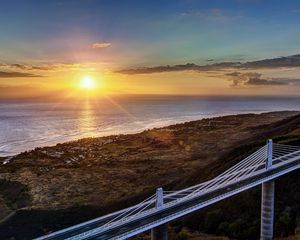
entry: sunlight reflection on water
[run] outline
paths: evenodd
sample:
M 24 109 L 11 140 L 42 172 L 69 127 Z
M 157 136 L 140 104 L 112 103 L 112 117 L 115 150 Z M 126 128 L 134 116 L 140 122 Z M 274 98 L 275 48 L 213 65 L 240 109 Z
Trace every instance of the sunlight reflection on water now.
M 51 145 L 61 142 L 78 139 L 78 138 L 100 136 L 123 133 L 132 133 L 155 127 L 170 125 L 175 123 L 222 115 L 253 112 L 262 112 L 280 110 L 300 110 L 300 98 L 288 98 L 284 99 L 276 98 L 215 98 L 193 97 L 162 97 L 149 96 L 147 97 L 132 97 L 121 99 L 109 100 L 87 101 L 75 103 L 71 102 L 57 103 L 0 103 L 0 156 L 6 156 L 18 153 L 39 146 Z

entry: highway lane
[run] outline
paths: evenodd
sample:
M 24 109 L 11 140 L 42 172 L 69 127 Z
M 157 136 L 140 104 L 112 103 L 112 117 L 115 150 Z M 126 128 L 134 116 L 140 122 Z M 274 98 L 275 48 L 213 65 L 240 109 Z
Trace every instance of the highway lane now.
M 300 168 L 300 156 L 299 159 L 285 165 L 281 166 L 277 168 L 271 169 L 258 175 L 245 179 L 238 183 L 233 184 L 217 190 L 184 202 L 182 202 L 176 205 L 144 217 L 140 219 L 126 223 L 115 228 L 102 232 L 96 233 L 92 236 L 85 238 L 86 239 L 102 239 L 100 240 L 109 239 L 113 239 L 123 235 L 130 232 L 135 229 L 140 229 L 146 226 L 145 230 L 151 228 L 151 223 L 155 224 L 154 223 L 162 219 L 177 213 L 188 209 L 194 206 L 216 198 L 221 195 L 228 193 L 233 192 L 237 189 L 245 187 L 253 182 L 257 182 L 256 186 L 263 183 L 259 181 L 267 177 L 278 174 L 293 167 L 297 167 Z
M 121 211 L 126 210 L 131 208 L 133 207 L 129 207 L 129 208 L 118 211 L 98 218 L 72 226 L 71 227 L 60 230 L 48 235 L 42 236 L 35 239 L 36 240 L 63 240 L 71 236 L 74 236 L 84 232 L 86 232 L 93 229 L 98 227 L 101 226 L 117 217 Z

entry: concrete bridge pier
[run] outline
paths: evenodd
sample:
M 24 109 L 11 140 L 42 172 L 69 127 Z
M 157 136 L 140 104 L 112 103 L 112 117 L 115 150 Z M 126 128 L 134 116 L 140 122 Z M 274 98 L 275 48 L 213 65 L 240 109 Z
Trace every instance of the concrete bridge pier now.
M 274 199 L 275 187 L 275 183 L 274 181 L 270 181 L 262 184 L 262 193 L 261 214 L 261 240 L 271 240 L 273 239 L 273 235 L 274 215 Z
M 168 228 L 167 224 L 162 224 L 164 225 L 161 225 L 151 230 L 151 240 L 168 240 Z
M 273 231 L 274 223 L 274 212 L 275 190 L 275 183 L 274 181 L 270 181 L 262 184 L 262 191 L 261 212 L 261 235 L 260 239 L 263 240 L 271 240 L 273 239 L 273 235 L 274 229 Z M 267 145 L 267 156 L 266 169 L 268 170 L 272 168 L 272 140 L 268 140 Z
M 152 229 L 151 232 L 151 240 L 168 240 L 168 225 L 166 224 L 164 224 Z M 163 201 L 163 190 L 162 188 L 158 188 L 156 191 L 156 209 L 162 209 L 163 207 L 164 202 Z

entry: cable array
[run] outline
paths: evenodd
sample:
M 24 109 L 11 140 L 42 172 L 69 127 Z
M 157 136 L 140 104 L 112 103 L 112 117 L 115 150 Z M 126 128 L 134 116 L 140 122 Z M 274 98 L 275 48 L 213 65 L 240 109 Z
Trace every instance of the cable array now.
M 280 162 L 284 162 L 290 160 L 291 158 L 300 156 L 300 146 L 295 146 L 279 144 L 273 144 L 273 164 L 276 165 L 276 163 Z

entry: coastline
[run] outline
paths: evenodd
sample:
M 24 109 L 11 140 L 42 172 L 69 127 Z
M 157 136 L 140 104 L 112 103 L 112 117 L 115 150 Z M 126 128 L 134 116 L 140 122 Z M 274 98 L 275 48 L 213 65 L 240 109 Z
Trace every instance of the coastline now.
M 181 121 L 177 119 L 169 119 L 166 124 L 166 120 L 162 121 L 164 124 L 161 123 L 149 128 L 147 127 L 141 129 L 133 130 L 129 130 L 131 131 L 126 130 L 123 132 L 97 136 L 99 135 L 95 134 L 95 136 L 85 137 L 81 137 L 63 141 L 53 142 L 54 143 L 38 146 L 34 146 L 30 148 L 15 154 L 4 155 L 0 155 L 0 162 L 5 164 L 15 157 L 25 152 L 29 152 L 41 148 L 45 148 L 54 147 L 61 144 L 73 143 L 87 139 L 100 139 L 102 138 L 107 140 L 103 140 L 108 142 L 113 141 L 120 136 L 128 135 L 139 134 L 145 131 L 150 131 L 156 129 L 163 129 L 182 124 L 209 119 L 221 118 L 227 116 L 234 116 L 252 114 L 261 114 L 278 113 L 282 113 L 282 114 L 286 113 L 291 114 L 295 113 L 300 113 L 300 111 L 286 110 L 288 111 L 262 111 L 242 113 L 230 114 L 210 115 L 206 115 L 200 118 L 184 120 Z
M 0 140 L 0 156 L 10 156 L 39 147 L 52 146 L 58 143 L 62 143 L 88 137 L 99 137 L 120 134 L 132 134 L 156 127 L 166 127 L 170 125 L 209 118 L 227 115 L 253 113 L 255 114 L 274 111 L 299 110 L 300 98 L 250 97 L 235 97 L 229 96 L 225 97 L 183 96 L 126 96 L 126 97 L 114 99 L 116 104 L 108 100 L 100 99 L 96 102 L 83 102 L 75 106 L 70 102 L 61 103 L 57 102 L 37 103 L 33 102 L 0 104 L 1 111 L 0 118 L 1 125 L 0 128 L 1 133 Z
M 210 114 L 184 117 L 170 118 L 155 120 L 155 123 L 149 123 L 142 127 L 135 129 L 130 130 L 128 129 L 120 131 L 109 131 L 105 133 L 105 131 L 100 133 L 88 134 L 89 136 L 84 137 L 79 135 L 77 136 L 63 136 L 60 141 L 59 139 L 54 140 L 50 140 L 41 144 L 37 143 L 31 147 L 27 148 L 24 150 L 19 152 L 13 151 L 15 153 L 8 153 L 4 154 L 0 150 L 0 162 L 3 158 L 8 160 L 24 152 L 32 151 L 37 148 L 52 147 L 56 146 L 58 144 L 62 144 L 66 143 L 79 141 L 83 139 L 92 138 L 100 138 L 113 137 L 121 135 L 129 135 L 142 133 L 143 131 L 147 131 L 158 128 L 167 128 L 174 125 L 182 124 L 195 121 L 199 121 L 203 119 L 208 119 L 217 118 L 221 117 L 234 115 L 253 114 L 269 113 L 269 111 L 257 111 L 253 112 L 239 113 L 235 113 L 227 114 L 229 113 L 217 114 Z M 5 143 L 4 146 L 0 146 L 0 149 L 5 147 Z M 288 112 L 298 112 L 296 111 L 285 111 Z
M 148 130 L 135 134 L 116 135 L 96 138 L 87 138 L 46 147 L 36 149 L 16 155 L 7 164 L 0 164 L 0 199 L 0 209 L 6 209 L 7 215 L 17 211 L 10 219 L 0 225 L 0 237 L 7 225 L 17 226 L 23 218 L 29 218 L 34 226 L 31 233 L 30 237 L 42 235 L 43 231 L 59 229 L 133 204 L 152 194 L 155 188 L 162 186 L 166 189 L 180 189 L 187 186 L 193 185 L 213 177 L 240 159 L 236 157 L 246 155 L 256 147 L 263 144 L 267 138 L 300 136 L 299 112 L 284 111 L 255 114 L 243 114 L 204 119 Z M 57 217 L 62 218 L 61 225 L 56 226 Z

